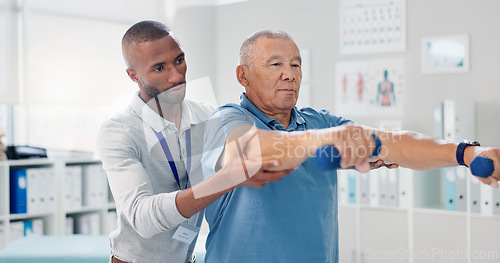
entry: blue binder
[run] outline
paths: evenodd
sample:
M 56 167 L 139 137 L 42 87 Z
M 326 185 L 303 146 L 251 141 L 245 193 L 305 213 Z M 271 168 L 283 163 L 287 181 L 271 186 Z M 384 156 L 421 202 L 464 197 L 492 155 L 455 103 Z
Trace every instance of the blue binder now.
M 20 169 L 16 170 L 11 170 L 10 173 L 10 213 L 13 214 L 27 213 L 27 178 L 25 169 Z
M 33 235 L 34 232 L 33 227 L 33 221 L 29 220 L 25 221 L 23 221 L 24 225 L 24 236 L 28 236 Z

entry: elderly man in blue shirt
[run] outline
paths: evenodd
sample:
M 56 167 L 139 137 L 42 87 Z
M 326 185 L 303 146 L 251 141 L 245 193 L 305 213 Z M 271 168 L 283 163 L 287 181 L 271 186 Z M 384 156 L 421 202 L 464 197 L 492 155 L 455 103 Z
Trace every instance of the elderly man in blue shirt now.
M 317 111 L 311 108 L 296 109 L 302 74 L 300 51 L 288 33 L 280 31 L 264 30 L 255 33 L 245 40 L 240 51 L 240 63 L 236 70 L 237 80 L 245 88 L 240 104 L 229 104 L 221 107 L 212 114 L 206 128 L 204 155 L 202 159 L 204 178 L 208 178 L 227 162 L 225 158 L 234 147 L 229 147 L 233 141 L 253 127 L 257 127 L 258 133 L 245 148 L 240 149 L 250 160 L 278 160 L 280 165 L 268 170 L 295 169 L 280 180 L 264 185 L 260 188 L 240 187 L 225 194 L 206 208 L 206 217 L 210 230 L 206 245 L 206 262 L 338 262 L 337 170 L 319 170 L 312 157 L 320 146 L 334 145 L 342 156 L 340 164 L 342 168 L 353 168 L 366 173 L 371 167 L 383 165 L 394 167 L 398 165 L 414 169 L 431 169 L 469 164 L 478 155 L 489 157 L 497 166 L 500 159 L 500 149 L 475 146 L 468 144 L 442 141 L 414 132 L 391 133 L 357 125 L 351 121 L 334 115 L 325 110 Z M 484 183 L 497 187 L 500 174 L 498 167 L 491 176 L 479 179 Z M 370 156 L 377 145 L 370 134 L 376 134 L 382 143 L 382 149 L 377 157 Z

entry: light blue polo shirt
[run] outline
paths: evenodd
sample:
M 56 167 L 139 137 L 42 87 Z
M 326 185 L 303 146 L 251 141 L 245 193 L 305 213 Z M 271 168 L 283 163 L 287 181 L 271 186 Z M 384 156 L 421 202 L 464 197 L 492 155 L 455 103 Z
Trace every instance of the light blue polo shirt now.
M 210 228 L 206 244 L 206 251 L 205 263 L 233 262 L 338 262 L 338 226 L 337 179 L 336 170 L 322 171 L 317 168 L 313 159 L 309 157 L 297 170 L 278 181 L 266 184 L 263 188 L 240 187 L 224 195 L 207 207 L 205 215 Z M 213 175 L 216 162 L 222 151 L 227 135 L 235 128 L 244 125 L 254 125 L 258 128 L 269 130 L 302 131 L 308 129 L 319 129 L 342 125 L 351 121 L 330 114 L 327 110 L 317 111 L 311 108 L 292 109 L 290 125 L 286 129 L 277 121 L 266 116 L 249 101 L 243 92 L 240 105 L 230 104 L 221 107 L 212 114 L 208 122 L 205 137 L 205 151 L 202 162 L 205 179 Z

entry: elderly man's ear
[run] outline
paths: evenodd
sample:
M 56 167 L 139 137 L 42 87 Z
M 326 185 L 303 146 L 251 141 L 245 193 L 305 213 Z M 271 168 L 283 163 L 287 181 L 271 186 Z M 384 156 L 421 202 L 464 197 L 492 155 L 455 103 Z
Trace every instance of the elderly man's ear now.
M 238 82 L 243 86 L 246 87 L 248 86 L 249 82 L 247 78 L 248 72 L 249 74 L 249 70 L 248 66 L 244 65 L 238 65 L 236 69 L 236 73 Z

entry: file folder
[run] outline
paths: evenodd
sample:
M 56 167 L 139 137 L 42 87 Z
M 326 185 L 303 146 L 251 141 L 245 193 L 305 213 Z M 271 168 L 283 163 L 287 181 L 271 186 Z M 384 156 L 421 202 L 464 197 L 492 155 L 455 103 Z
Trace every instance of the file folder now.
M 39 211 L 46 207 L 42 207 L 43 197 L 41 197 L 41 184 L 42 180 L 40 176 L 38 168 L 32 168 L 26 169 L 27 183 L 28 181 L 27 188 L 27 214 L 34 214 L 39 213 Z
M 456 171 L 454 167 L 450 167 L 452 168 L 445 168 L 443 169 L 444 173 L 445 205 L 445 209 L 451 211 L 456 211 Z
M 83 173 L 82 177 L 83 183 L 83 193 L 82 191 L 83 199 L 83 206 L 97 206 L 105 202 L 104 193 L 105 193 L 104 180 L 105 176 L 100 164 L 94 164 L 90 165 L 83 165 Z
M 24 229 L 24 236 L 29 236 L 33 235 L 34 231 L 33 230 L 33 222 L 30 220 L 25 220 L 27 221 L 23 221 Z
M 379 206 L 379 199 L 380 201 L 379 192 L 379 174 L 378 169 L 374 170 L 369 171 L 369 191 L 370 195 L 369 200 L 371 206 Z
M 39 213 L 40 212 L 45 213 L 49 211 L 48 201 L 49 197 L 48 188 L 48 175 L 46 169 L 47 168 L 36 168 L 34 172 L 37 173 L 38 178 L 37 179 L 35 192 L 38 203 L 38 204 L 35 210 Z
M 20 214 L 27 213 L 27 189 L 28 185 L 27 180 L 26 170 L 22 169 L 16 170 L 10 170 L 10 214 Z
M 360 173 L 359 176 L 359 180 L 360 188 L 359 186 L 360 194 L 359 199 L 360 197 L 359 203 L 362 204 L 369 205 L 369 174 L 367 173 Z
M 382 206 L 388 206 L 389 204 L 388 200 L 389 198 L 389 192 L 388 177 L 388 173 L 387 168 L 380 168 L 376 170 L 378 170 L 379 194 L 379 205 Z
M 45 170 L 47 175 L 47 179 L 45 182 L 45 186 L 46 192 L 45 190 L 47 202 L 47 211 L 49 212 L 53 212 L 56 210 L 57 204 L 56 196 L 57 190 L 56 174 L 53 168 L 46 168 Z
M 74 166 L 74 173 L 72 173 L 71 186 L 72 187 L 68 189 L 73 193 L 71 193 L 73 201 L 72 202 L 71 208 L 75 209 L 80 208 L 83 206 L 83 175 L 82 166 Z
M 6 236 L 4 235 L 6 235 L 6 231 L 5 226 L 4 224 L 0 223 L 0 252 L 6 245 L 5 240 Z
M 493 213 L 492 203 L 493 201 L 493 188 L 490 186 L 482 183 L 480 184 L 481 198 L 481 214 L 488 215 L 492 215 Z
M 355 170 L 348 170 L 348 203 L 353 204 L 357 203 L 356 202 L 356 181 Z
M 398 169 L 398 178 L 399 176 L 398 184 L 399 190 L 398 188 L 399 198 L 399 207 L 404 208 L 409 208 L 411 204 L 409 203 L 410 187 L 411 186 L 410 182 L 412 173 L 412 169 L 404 168 L 401 167 L 396 169 Z
M 492 189 L 493 194 L 492 197 L 493 200 L 492 205 L 493 214 L 496 215 L 500 215 L 500 190 L 498 189 Z
M 37 219 L 33 219 L 32 221 L 33 229 L 33 235 L 35 235 L 40 236 L 44 234 L 44 229 L 43 231 L 44 225 L 43 219 L 39 219 L 41 218 Z
M 455 197 L 456 203 L 456 211 L 461 211 L 465 212 L 466 210 L 466 171 L 467 167 L 455 167 L 456 171 L 456 193 Z
M 9 242 L 12 242 L 16 240 L 20 239 L 24 237 L 24 222 L 22 221 L 12 221 L 14 222 L 10 222 L 9 228 L 10 232 L 9 238 Z
M 338 194 L 337 192 L 338 198 L 339 205 L 340 204 L 347 204 L 348 202 L 348 185 L 347 170 L 337 170 Z
M 67 209 L 76 209 L 82 207 L 82 168 L 79 164 L 74 166 L 66 166 L 64 183 L 65 181 L 64 202 L 64 207 Z
M 393 207 L 398 207 L 398 196 L 399 198 L 398 189 L 398 170 L 396 169 L 387 169 L 387 178 L 388 190 L 387 195 L 388 193 L 387 200 L 387 205 Z
M 467 177 L 470 178 L 470 185 L 471 199 L 470 204 L 472 213 L 480 213 L 481 211 L 481 195 L 480 186 L 481 182 L 480 181 L 477 177 L 473 176 L 469 169 L 467 169 Z
M 78 234 L 95 235 L 99 235 L 101 230 L 101 219 L 100 214 L 96 213 L 87 213 L 89 214 L 84 214 L 76 216 L 75 219 L 75 233 Z
M 74 223 L 75 225 L 74 219 L 75 218 L 71 216 L 67 216 L 65 220 L 65 234 L 67 235 L 71 235 L 75 234 L 75 230 Z

